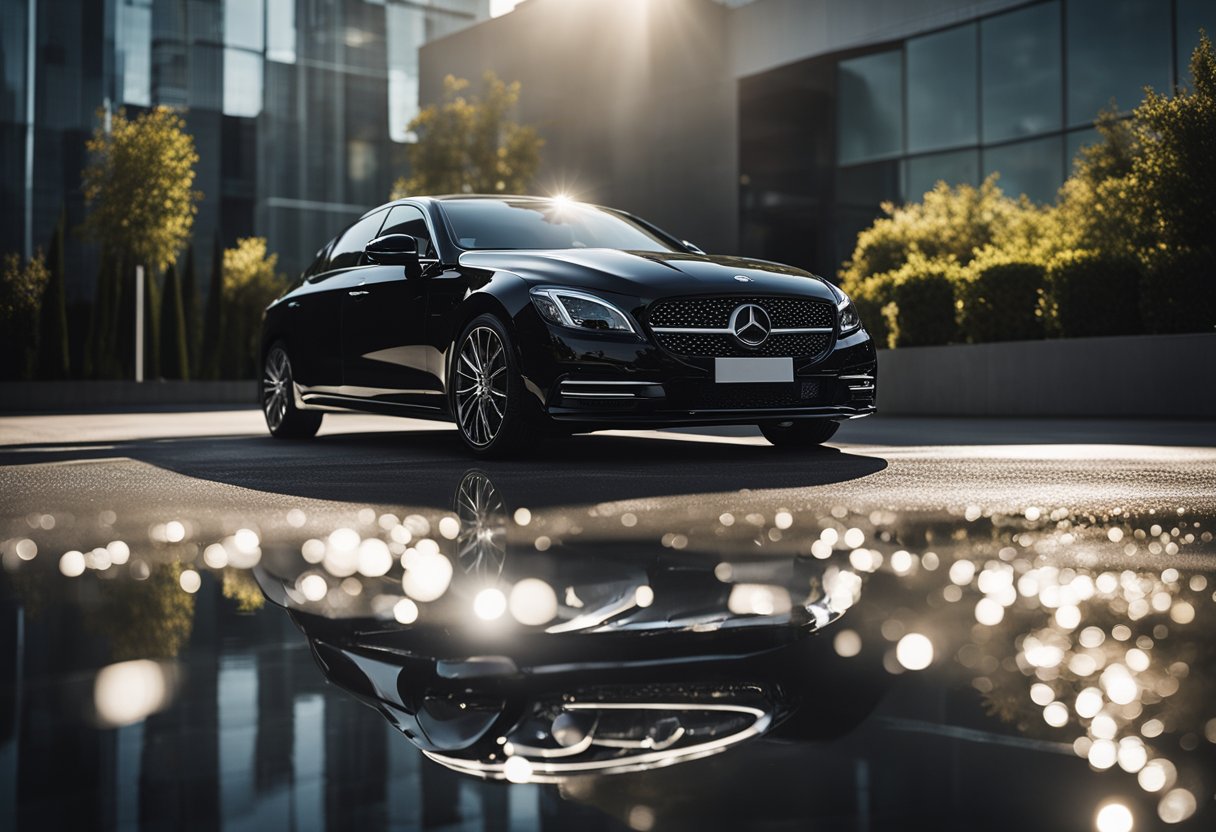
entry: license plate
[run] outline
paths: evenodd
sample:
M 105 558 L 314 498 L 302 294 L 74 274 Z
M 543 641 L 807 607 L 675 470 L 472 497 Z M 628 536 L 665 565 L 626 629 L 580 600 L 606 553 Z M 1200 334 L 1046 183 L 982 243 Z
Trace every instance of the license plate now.
M 715 382 L 720 383 L 758 383 L 793 382 L 793 366 L 791 357 L 771 358 L 746 357 L 732 358 L 724 358 L 720 357 L 715 359 Z

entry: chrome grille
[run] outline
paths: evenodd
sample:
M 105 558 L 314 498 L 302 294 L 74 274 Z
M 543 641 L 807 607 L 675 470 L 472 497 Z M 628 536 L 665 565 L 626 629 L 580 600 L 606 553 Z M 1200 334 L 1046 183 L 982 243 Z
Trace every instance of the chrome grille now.
M 750 356 L 773 357 L 818 355 L 826 350 L 831 338 L 830 334 L 774 334 L 758 347 L 746 347 L 731 334 L 663 333 L 655 334 L 661 346 L 670 351 L 682 355 L 716 357 L 735 357 Z
M 759 305 L 768 313 L 775 328 L 804 328 L 833 327 L 835 322 L 834 310 L 830 302 L 805 298 L 726 296 L 722 297 L 702 297 L 659 301 L 649 308 L 648 321 L 651 327 L 711 327 L 724 328 L 728 325 L 731 313 L 740 305 L 751 303 Z
M 806 298 L 738 295 L 685 298 L 658 301 L 649 308 L 646 320 L 660 346 L 674 354 L 704 357 L 736 357 L 751 356 L 774 357 L 808 357 L 823 355 L 831 345 L 835 324 L 835 310 L 829 301 Z M 746 303 L 762 307 L 769 317 L 772 332 L 757 347 L 745 344 L 729 329 L 733 312 Z

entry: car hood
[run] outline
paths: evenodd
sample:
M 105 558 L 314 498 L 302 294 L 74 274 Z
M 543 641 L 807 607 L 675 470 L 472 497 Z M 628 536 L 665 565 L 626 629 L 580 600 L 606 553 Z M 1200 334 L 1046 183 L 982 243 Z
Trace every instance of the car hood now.
M 534 285 L 561 286 L 608 292 L 645 299 L 678 295 L 775 293 L 804 295 L 834 301 L 833 292 L 823 280 L 807 272 L 780 264 L 740 257 L 607 249 L 518 250 L 467 251 L 458 258 L 464 267 L 514 273 Z

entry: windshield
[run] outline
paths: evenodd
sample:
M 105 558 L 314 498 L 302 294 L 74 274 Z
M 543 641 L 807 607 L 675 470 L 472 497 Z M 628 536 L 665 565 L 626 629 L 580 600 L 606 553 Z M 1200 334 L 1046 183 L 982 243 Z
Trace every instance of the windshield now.
M 459 246 L 465 249 L 547 249 L 602 248 L 670 252 L 679 250 L 673 242 L 625 217 L 593 206 L 563 200 L 474 198 L 446 200 L 440 203 L 452 227 Z

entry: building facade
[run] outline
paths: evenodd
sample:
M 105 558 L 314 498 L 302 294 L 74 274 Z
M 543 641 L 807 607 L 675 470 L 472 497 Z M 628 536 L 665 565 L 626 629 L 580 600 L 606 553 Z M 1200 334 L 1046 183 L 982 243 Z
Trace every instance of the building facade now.
M 285 273 L 296 274 L 309 262 L 316 246 L 372 205 L 387 200 L 395 177 L 405 173 L 406 126 L 418 107 L 418 47 L 489 16 L 488 0 L 19 0 L 0 0 L 0 205 L 0 252 L 25 252 L 46 245 L 61 209 L 67 212 L 69 227 L 79 226 L 85 212 L 79 176 L 87 160 L 85 144 L 105 108 L 124 108 L 131 114 L 158 104 L 183 109 L 200 156 L 195 187 L 203 193 L 194 233 L 196 267 L 206 276 L 215 235 L 229 246 L 240 236 L 264 235 Z M 68 292 L 75 301 L 91 297 L 97 269 L 97 252 L 74 236 L 68 239 Z
M 1095 138 L 1094 121 L 1104 108 L 1125 113 L 1141 101 L 1145 85 L 1164 92 L 1187 80 L 1186 66 L 1202 27 L 1216 33 L 1216 3 L 1206 0 L 756 0 L 724 4 L 695 0 L 526 0 L 513 12 L 423 47 L 421 78 L 424 102 L 437 99 L 446 73 L 473 77 L 487 69 L 523 82 L 523 118 L 540 126 L 547 140 L 540 187 L 570 187 L 580 196 L 638 212 L 709 250 L 740 253 L 791 262 L 831 275 L 851 252 L 856 234 L 878 215 L 882 201 L 915 201 L 938 180 L 975 184 L 994 171 L 1005 191 L 1049 203 L 1066 177 L 1078 148 Z

